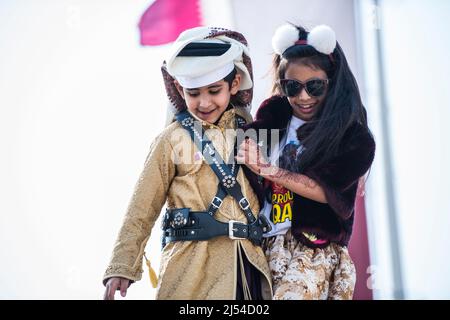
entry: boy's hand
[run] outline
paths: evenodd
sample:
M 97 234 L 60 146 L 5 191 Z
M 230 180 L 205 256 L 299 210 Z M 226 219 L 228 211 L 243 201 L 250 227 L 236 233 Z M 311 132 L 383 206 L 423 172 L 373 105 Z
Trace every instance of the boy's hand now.
M 103 300 L 114 300 L 114 297 L 116 290 L 120 289 L 121 296 L 125 298 L 130 281 L 130 280 L 125 278 L 119 277 L 111 277 L 113 278 L 109 278 L 106 284 L 106 287 Z

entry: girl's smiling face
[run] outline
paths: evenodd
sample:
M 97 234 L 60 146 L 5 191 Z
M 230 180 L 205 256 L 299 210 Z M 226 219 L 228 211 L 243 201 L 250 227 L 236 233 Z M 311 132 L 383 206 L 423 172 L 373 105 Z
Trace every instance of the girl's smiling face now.
M 216 123 L 227 108 L 229 104 L 231 96 L 238 92 L 240 84 L 240 74 L 237 73 L 230 86 L 224 79 L 202 87 L 189 89 L 181 87 L 178 82 L 174 82 L 180 94 L 185 101 L 189 111 L 200 119 L 212 124 Z
M 305 121 L 310 121 L 320 108 L 326 96 L 327 90 L 321 97 L 313 97 L 309 95 L 303 87 L 301 91 L 297 96 L 291 97 L 287 97 L 290 104 L 293 109 L 293 115 Z M 308 66 L 303 64 L 292 62 L 287 67 L 284 76 L 285 79 L 291 79 L 299 81 L 303 84 L 312 79 L 321 79 L 325 80 L 328 79 L 327 74 L 321 69 Z

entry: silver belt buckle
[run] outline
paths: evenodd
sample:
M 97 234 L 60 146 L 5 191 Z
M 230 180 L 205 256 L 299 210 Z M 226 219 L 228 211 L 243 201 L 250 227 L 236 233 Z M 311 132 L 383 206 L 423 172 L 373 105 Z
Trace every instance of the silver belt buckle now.
M 239 237 L 234 236 L 234 231 L 237 230 L 233 228 L 235 223 L 243 225 L 246 225 L 243 223 L 239 221 L 231 220 L 229 222 L 228 220 L 229 230 L 229 238 L 233 240 L 236 240 L 245 239 L 247 238 Z
M 250 204 L 247 198 L 245 197 L 244 197 L 238 202 L 240 207 L 241 207 L 241 209 L 245 210 L 249 209 L 250 205 Z
M 219 197 L 214 197 L 213 202 L 212 200 L 211 205 L 217 209 L 219 209 L 223 202 L 222 199 L 218 198 Z M 215 201 L 219 202 L 218 203 L 216 206 Z

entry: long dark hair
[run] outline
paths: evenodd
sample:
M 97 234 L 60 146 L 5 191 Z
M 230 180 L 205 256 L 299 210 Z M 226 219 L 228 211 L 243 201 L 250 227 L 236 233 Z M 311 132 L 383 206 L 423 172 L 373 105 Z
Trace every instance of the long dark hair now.
M 303 64 L 315 69 L 322 69 L 327 75 L 330 80 L 326 96 L 320 108 L 311 121 L 302 126 L 299 132 L 299 138 L 304 148 L 297 161 L 296 166 L 299 172 L 312 165 L 319 166 L 326 163 L 337 154 L 347 130 L 357 123 L 368 130 L 366 111 L 363 105 L 356 80 L 351 71 L 341 47 L 337 42 L 336 48 L 330 56 L 316 51 L 312 46 L 304 45 L 295 45 L 287 49 L 282 55 L 275 54 L 273 64 L 274 86 L 272 90 L 274 94 L 281 94 L 277 81 L 284 78 L 287 67 L 292 63 Z M 296 26 L 299 32 L 299 40 L 306 40 L 308 32 L 302 27 Z

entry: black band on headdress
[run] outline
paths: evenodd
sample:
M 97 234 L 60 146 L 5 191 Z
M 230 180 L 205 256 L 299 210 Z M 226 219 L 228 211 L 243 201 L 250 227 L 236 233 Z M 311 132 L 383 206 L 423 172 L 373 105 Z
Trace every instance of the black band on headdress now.
M 193 42 L 188 44 L 181 50 L 177 56 L 191 56 L 189 57 L 198 56 L 219 56 L 223 54 L 228 51 L 232 44 L 226 43 L 211 43 Z

